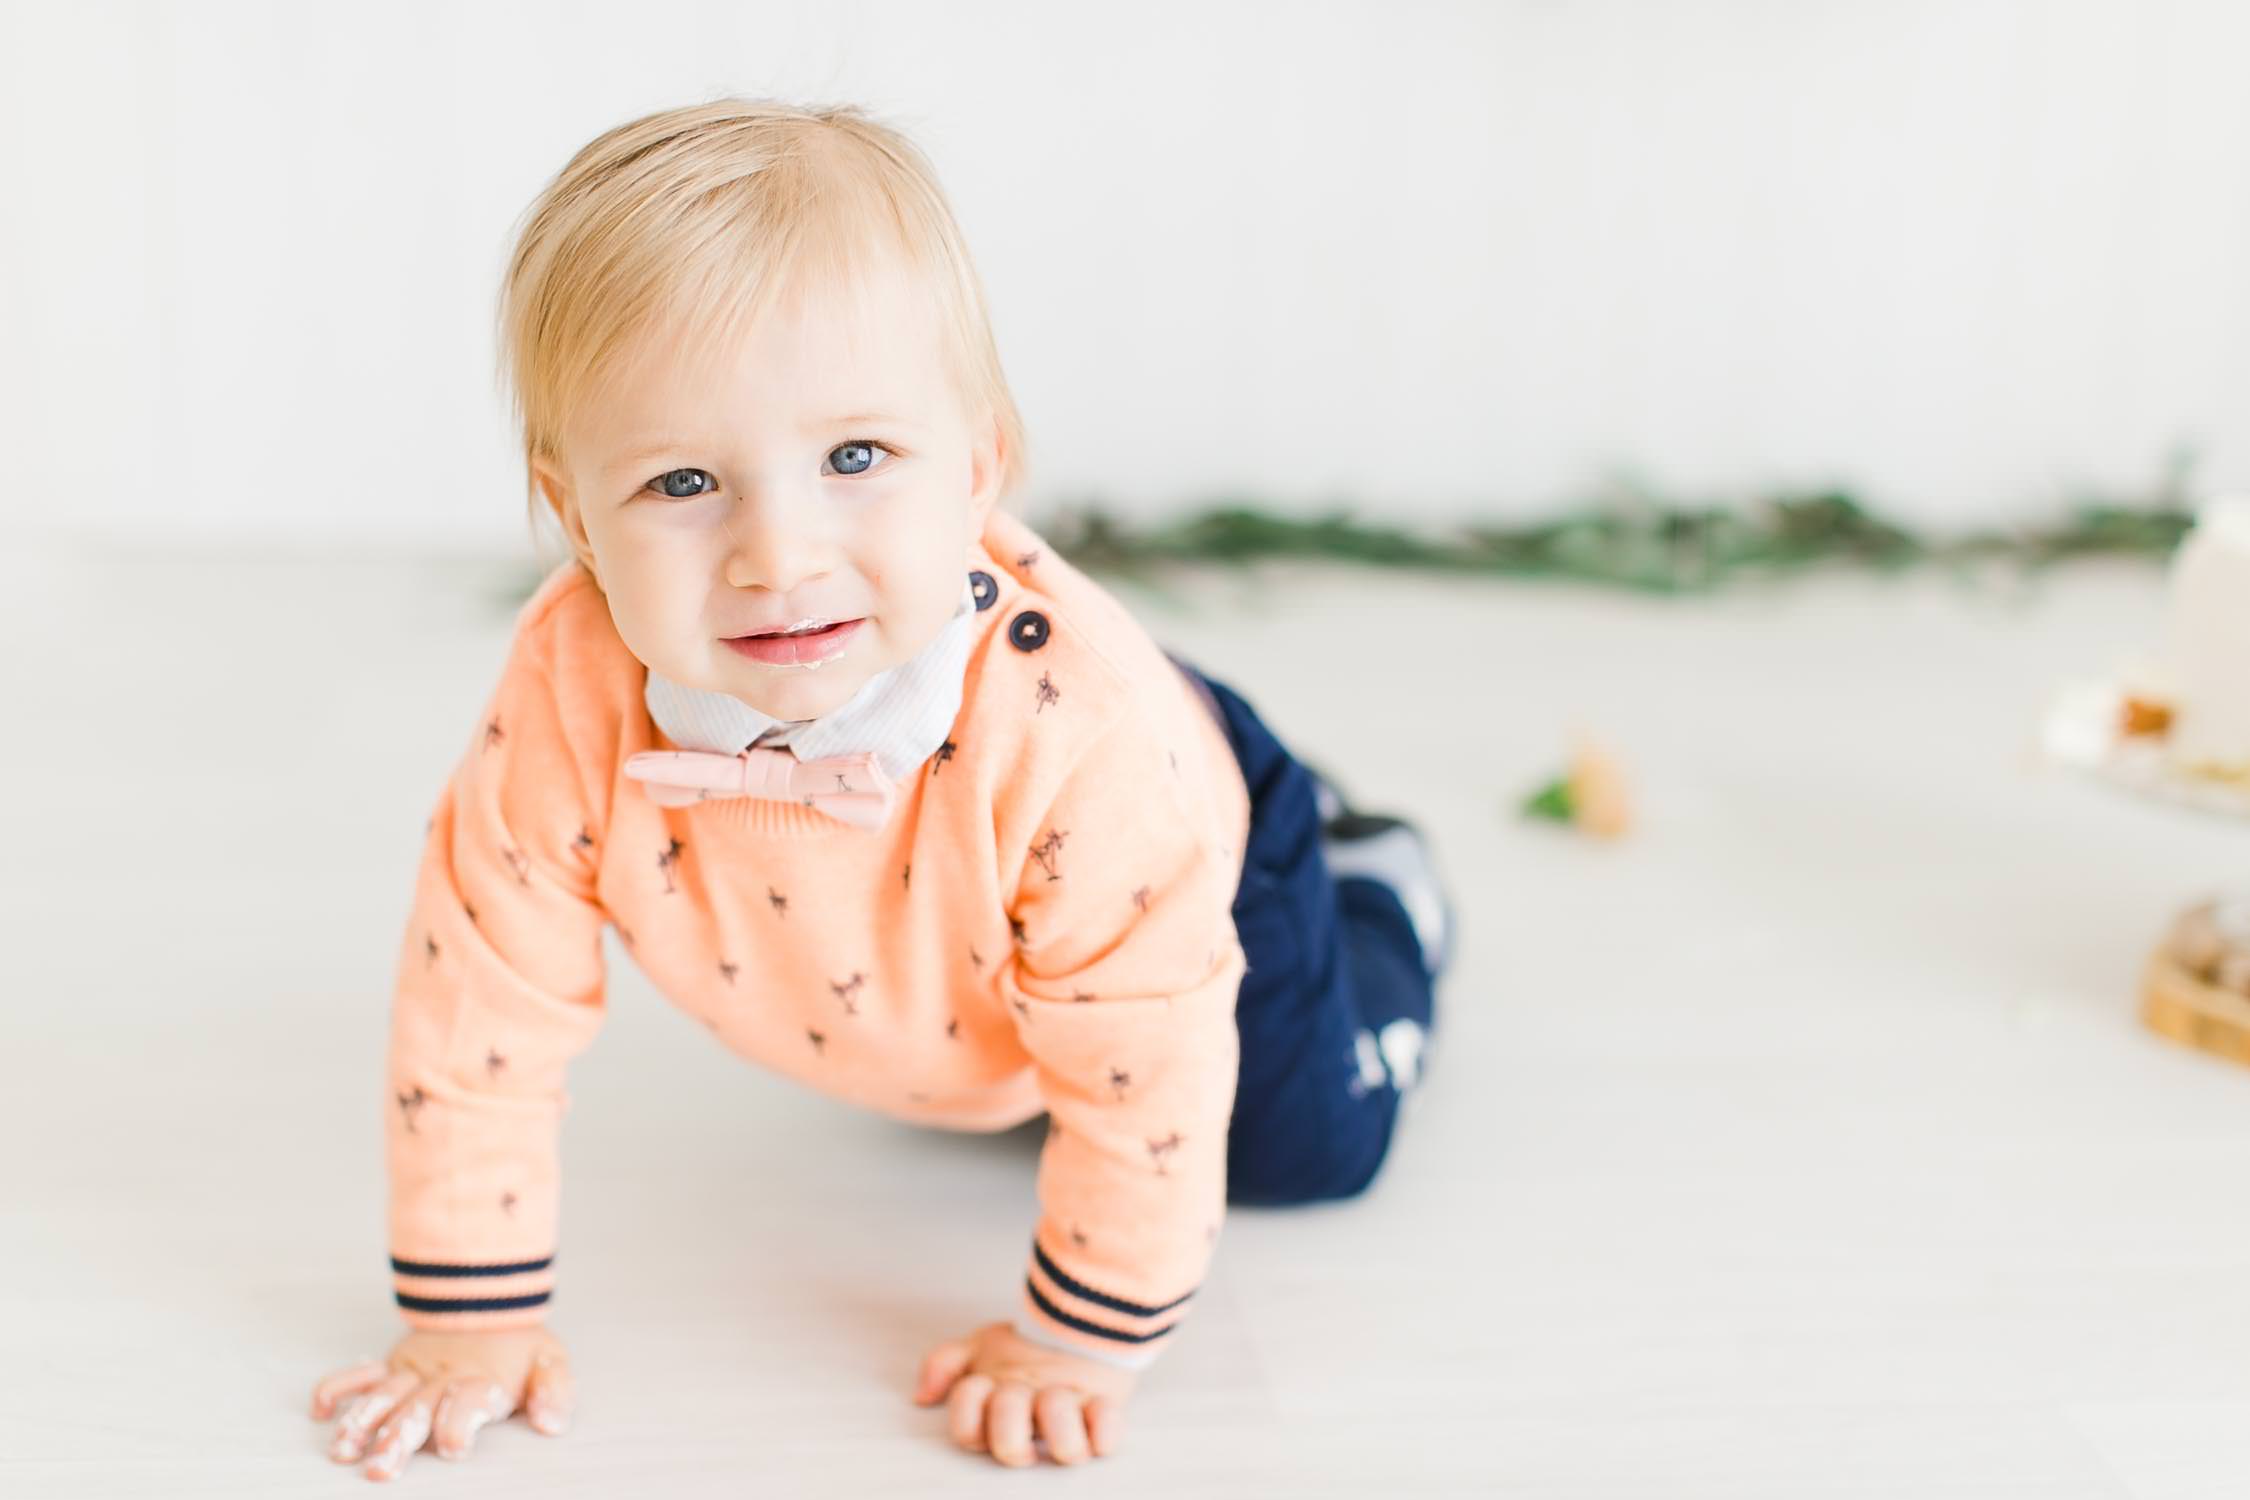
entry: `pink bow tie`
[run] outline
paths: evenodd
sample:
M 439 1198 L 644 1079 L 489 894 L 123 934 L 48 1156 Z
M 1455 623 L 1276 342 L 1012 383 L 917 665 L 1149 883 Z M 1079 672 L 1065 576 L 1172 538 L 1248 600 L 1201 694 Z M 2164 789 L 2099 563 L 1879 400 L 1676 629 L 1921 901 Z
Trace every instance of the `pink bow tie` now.
M 698 751 L 650 751 L 631 754 L 623 768 L 626 775 L 643 782 L 650 799 L 663 806 L 681 806 L 713 798 L 743 796 L 804 803 L 841 821 L 871 830 L 887 822 L 898 789 L 872 752 L 801 761 L 788 749 L 752 747 L 737 755 Z

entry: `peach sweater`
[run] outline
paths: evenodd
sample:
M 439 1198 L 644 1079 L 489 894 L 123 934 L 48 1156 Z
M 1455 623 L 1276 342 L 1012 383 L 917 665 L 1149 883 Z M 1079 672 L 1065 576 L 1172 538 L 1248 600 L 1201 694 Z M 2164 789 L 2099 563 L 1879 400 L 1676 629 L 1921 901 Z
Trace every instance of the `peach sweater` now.
M 514 1327 L 543 1319 L 554 1283 L 564 1071 L 602 1024 L 605 923 L 663 992 L 746 1058 L 832 1095 L 929 1127 L 990 1132 L 1049 1114 L 1016 1322 L 1028 1335 L 1114 1363 L 1143 1365 L 1168 1343 L 1206 1271 L 1225 1208 L 1225 1143 L 1238 1069 L 1233 1009 L 1245 962 L 1230 915 L 1249 823 L 1249 796 L 1222 729 L 1158 645 L 1114 597 L 1053 552 L 1020 518 L 996 510 L 968 561 L 998 586 L 974 617 L 960 710 L 949 739 L 902 788 L 889 822 L 870 832 L 794 802 L 736 798 L 663 809 L 620 769 L 635 751 L 672 748 L 643 700 L 646 671 L 618 637 L 596 583 L 574 562 L 553 572 L 521 611 L 498 685 L 433 810 L 396 972 L 385 1106 L 391 1263 L 402 1316 L 422 1328 Z

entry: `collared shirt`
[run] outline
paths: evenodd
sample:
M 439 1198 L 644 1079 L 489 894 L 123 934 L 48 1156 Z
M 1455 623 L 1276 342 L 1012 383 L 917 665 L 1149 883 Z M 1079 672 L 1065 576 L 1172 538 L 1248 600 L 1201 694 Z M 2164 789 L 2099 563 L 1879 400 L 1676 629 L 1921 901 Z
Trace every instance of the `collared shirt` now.
M 787 721 L 770 716 L 729 694 L 686 686 L 649 671 L 644 701 L 656 726 L 680 748 L 734 755 L 754 744 L 789 747 L 800 761 L 872 751 L 894 782 L 904 783 L 944 742 L 959 713 L 975 608 L 974 587 L 965 574 L 958 608 L 932 641 L 913 657 L 873 676 L 842 706 L 813 720 Z

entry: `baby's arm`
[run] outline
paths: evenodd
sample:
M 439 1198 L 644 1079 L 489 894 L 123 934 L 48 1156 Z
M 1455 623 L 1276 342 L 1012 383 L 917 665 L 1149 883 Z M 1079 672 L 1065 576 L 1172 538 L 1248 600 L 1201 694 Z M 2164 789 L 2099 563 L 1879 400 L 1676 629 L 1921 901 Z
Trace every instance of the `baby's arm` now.
M 1011 913 L 1023 933 L 1000 983 L 1024 1047 L 1032 1055 L 1051 1120 L 1037 1175 L 1041 1203 L 1008 1340 L 983 1337 L 1003 1374 L 955 1386 L 954 1436 L 1007 1462 L 1030 1461 L 1033 1414 L 1052 1453 L 1085 1452 L 1068 1402 L 1056 1404 L 1010 1368 L 1032 1363 L 1016 1340 L 1077 1373 L 1057 1383 L 1119 1392 L 1172 1341 L 1208 1266 L 1224 1213 L 1226 1141 L 1238 1070 L 1234 1004 L 1245 964 L 1231 916 L 1236 866 L 1185 808 L 1165 746 L 1125 713 L 1081 756 L 1034 831 Z M 992 1411 L 981 1425 L 959 1409 L 990 1396 Z M 1065 1428 L 1060 1442 L 1046 1429 L 1051 1419 Z
M 519 630 L 501 678 L 433 812 L 396 973 L 388 1068 L 389 1243 L 397 1301 L 409 1326 L 450 1331 L 533 1325 L 542 1319 L 555 1277 L 559 1129 L 566 1062 L 589 1045 L 603 1018 L 602 910 L 596 899 L 594 846 L 607 809 L 595 806 L 560 713 L 545 640 L 534 614 Z
M 332 1458 L 367 1461 L 368 1477 L 389 1478 L 427 1438 L 449 1456 L 465 1452 L 476 1425 L 524 1408 L 539 1431 L 557 1432 L 568 1408 L 569 1369 L 558 1339 L 542 1326 L 554 1279 L 558 1139 L 565 1063 L 589 1043 L 603 1016 L 602 913 L 594 897 L 594 844 L 606 818 L 566 734 L 536 610 L 527 607 L 502 676 L 432 811 L 396 969 L 384 1097 L 389 1188 L 389 1247 L 395 1297 L 409 1331 L 387 1358 L 333 1374 L 315 1392 L 314 1416 L 326 1418 L 341 1397 L 363 1391 L 342 1411 Z

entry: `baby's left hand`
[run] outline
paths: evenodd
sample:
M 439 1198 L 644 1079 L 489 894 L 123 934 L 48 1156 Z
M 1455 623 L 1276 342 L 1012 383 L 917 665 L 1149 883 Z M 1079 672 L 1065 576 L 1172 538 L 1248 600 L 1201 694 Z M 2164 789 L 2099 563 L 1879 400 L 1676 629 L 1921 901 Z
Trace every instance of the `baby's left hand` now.
M 971 1452 L 988 1450 L 1002 1465 L 1023 1466 L 1035 1463 L 1034 1430 L 1051 1458 L 1064 1466 L 1114 1451 L 1122 1435 L 1123 1411 L 1137 1378 L 1136 1373 L 1067 1355 L 1021 1339 L 1007 1322 L 995 1322 L 932 1350 L 924 1360 L 914 1394 L 915 1403 L 926 1406 L 950 1393 L 949 1427 L 953 1440 Z

